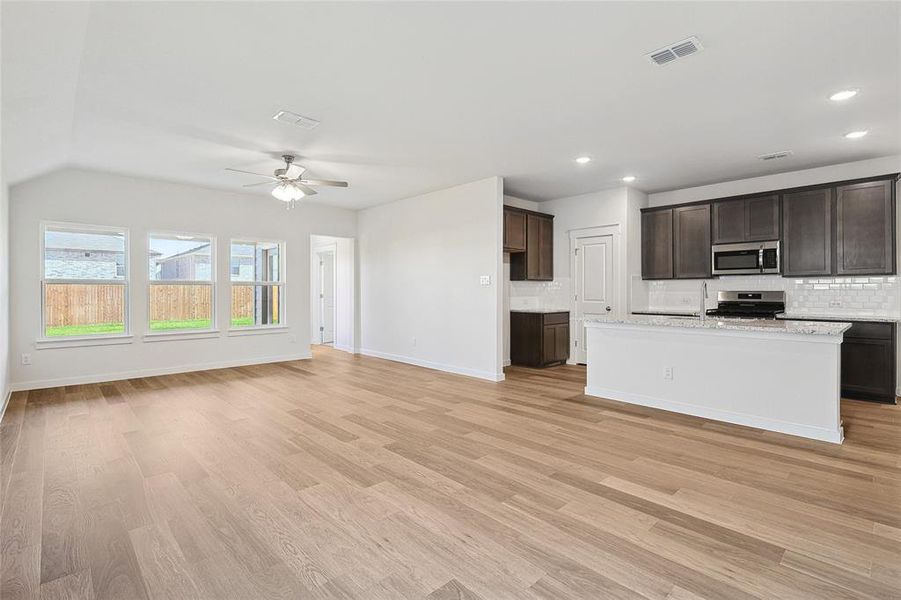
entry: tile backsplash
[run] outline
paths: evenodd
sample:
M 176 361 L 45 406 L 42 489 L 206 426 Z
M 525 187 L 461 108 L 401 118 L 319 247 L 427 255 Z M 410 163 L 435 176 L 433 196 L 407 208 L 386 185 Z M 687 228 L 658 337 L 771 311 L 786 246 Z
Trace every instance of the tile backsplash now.
M 776 275 L 732 276 L 708 279 L 708 291 L 707 308 L 715 308 L 717 292 L 731 290 L 784 290 L 786 294 L 786 312 L 796 315 L 817 315 L 871 317 L 901 319 L 901 281 L 898 276 L 850 277 L 784 278 Z M 635 275 L 631 281 L 631 310 L 698 311 L 700 299 L 700 280 L 676 280 L 646 281 Z M 570 278 L 558 278 L 550 282 L 508 281 L 510 309 L 570 309 L 572 290 Z
M 716 306 L 716 295 L 718 291 L 733 290 L 784 290 L 786 294 L 786 312 L 799 315 L 819 315 L 894 318 L 901 318 L 901 290 L 898 276 L 850 277 L 784 278 L 773 275 L 755 276 L 733 276 L 707 280 L 709 295 L 706 305 L 710 309 Z M 632 303 L 633 310 L 697 310 L 700 299 L 700 280 L 643 281 L 634 277 L 631 283 Z
M 558 278 L 553 281 L 546 282 L 524 281 L 509 281 L 510 308 L 514 310 L 519 309 L 558 309 L 569 310 L 571 293 L 570 278 Z

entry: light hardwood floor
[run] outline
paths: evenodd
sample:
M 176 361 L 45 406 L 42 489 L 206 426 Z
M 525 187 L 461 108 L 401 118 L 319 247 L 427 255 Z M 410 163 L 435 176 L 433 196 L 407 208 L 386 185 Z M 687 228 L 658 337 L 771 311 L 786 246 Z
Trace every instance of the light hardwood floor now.
M 16 393 L 2 422 L 2 529 L 0 533 L 0 598 L 24 598 L 267 598 L 592 599 L 901 598 L 901 407 L 843 402 L 847 442 L 837 446 L 584 397 L 584 368 L 570 367 L 543 371 L 509 368 L 507 382 L 495 384 L 321 348 L 314 360 Z

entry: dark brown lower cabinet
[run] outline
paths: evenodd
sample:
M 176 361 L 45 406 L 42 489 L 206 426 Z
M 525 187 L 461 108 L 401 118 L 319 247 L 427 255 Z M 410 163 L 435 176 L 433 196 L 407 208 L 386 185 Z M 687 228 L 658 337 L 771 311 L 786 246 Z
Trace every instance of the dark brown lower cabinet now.
M 844 335 L 841 352 L 841 383 L 842 397 L 854 399 L 870 400 L 895 403 L 896 399 L 896 350 L 895 346 L 896 334 L 894 323 L 872 322 L 855 322 Z
M 570 338 L 569 312 L 560 312 L 544 313 L 511 311 L 510 326 L 510 341 L 511 363 L 517 365 L 540 367 L 563 363 L 569 358 Z
M 841 394 L 842 398 L 892 403 L 896 403 L 896 324 L 891 322 L 853 322 L 851 328 L 844 333 L 841 349 Z M 811 320 L 823 320 L 842 321 L 837 319 L 808 319 Z

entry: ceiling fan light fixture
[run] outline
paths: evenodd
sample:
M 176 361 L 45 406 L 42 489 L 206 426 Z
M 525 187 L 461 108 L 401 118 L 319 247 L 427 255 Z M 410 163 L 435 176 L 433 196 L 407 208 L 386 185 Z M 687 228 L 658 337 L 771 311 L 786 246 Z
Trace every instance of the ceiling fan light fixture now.
M 306 194 L 298 187 L 288 182 L 284 182 L 276 186 L 272 191 L 272 195 L 279 200 L 287 203 L 294 202 L 303 198 Z

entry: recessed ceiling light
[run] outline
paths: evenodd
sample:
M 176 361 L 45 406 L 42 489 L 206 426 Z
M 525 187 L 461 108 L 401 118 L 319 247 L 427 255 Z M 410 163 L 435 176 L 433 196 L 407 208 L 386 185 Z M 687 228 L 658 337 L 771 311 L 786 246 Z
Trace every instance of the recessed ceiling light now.
M 579 164 L 585 164 L 589 163 L 592 159 L 588 156 L 581 156 L 575 159 L 575 161 Z
M 622 177 L 622 181 L 628 183 L 634 182 L 636 180 L 636 176 L 630 175 Z
M 868 134 L 868 130 L 856 130 L 858 131 L 853 131 L 846 133 L 844 137 L 848 139 L 856 139 L 864 137 Z
M 839 91 L 833 94 L 829 98 L 830 100 L 838 102 L 847 100 L 857 95 L 859 90 L 855 89 L 848 89 Z

